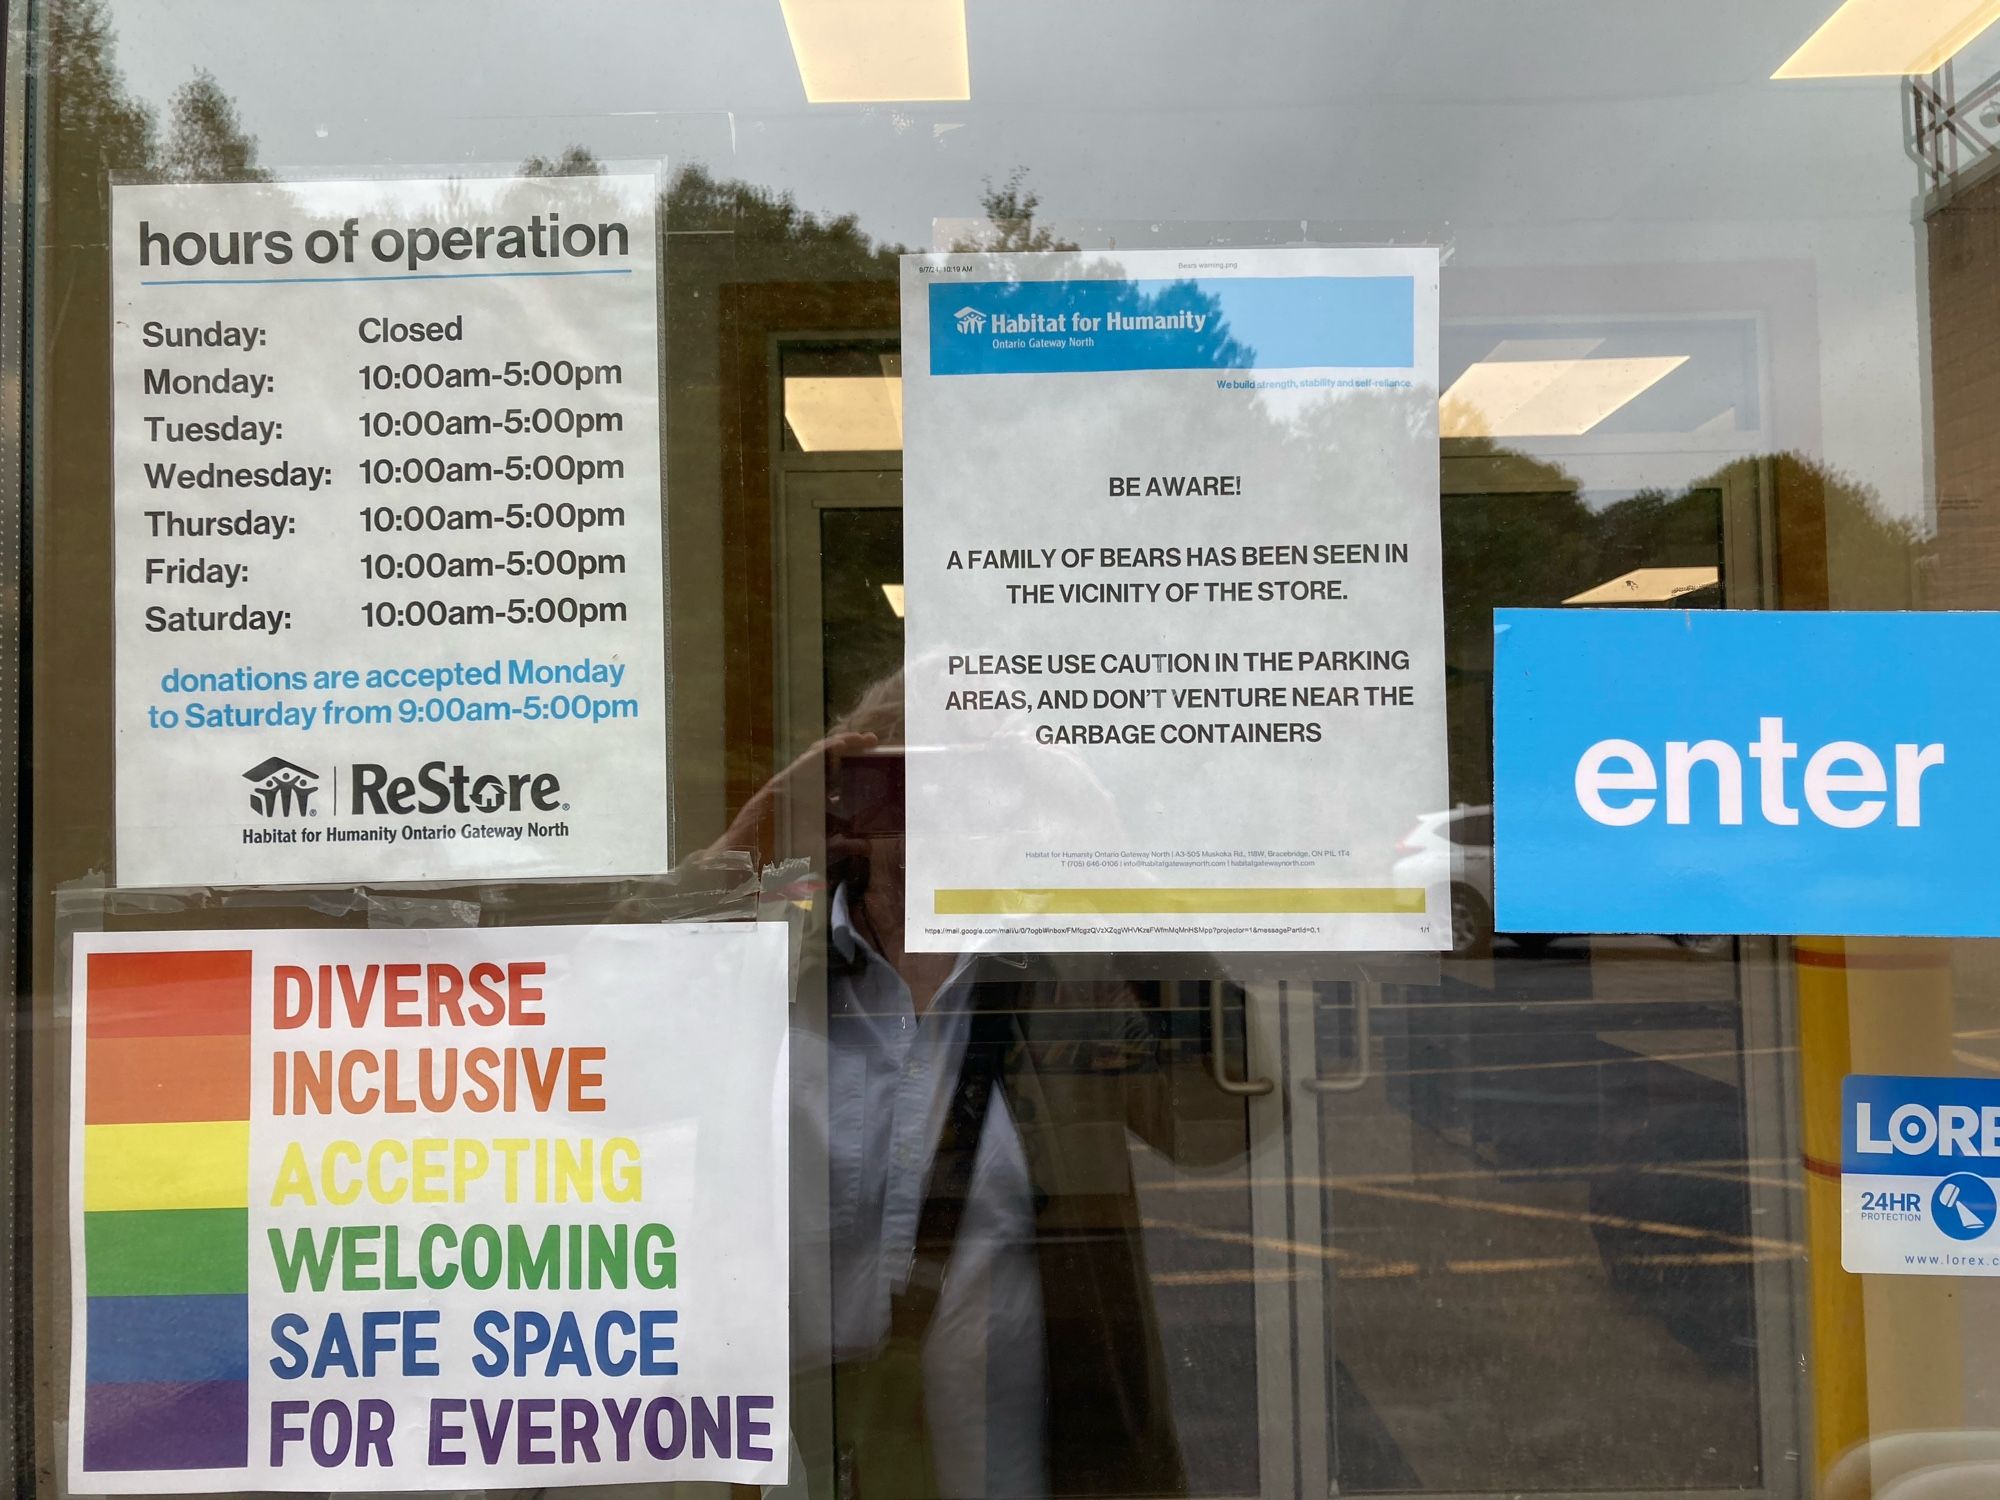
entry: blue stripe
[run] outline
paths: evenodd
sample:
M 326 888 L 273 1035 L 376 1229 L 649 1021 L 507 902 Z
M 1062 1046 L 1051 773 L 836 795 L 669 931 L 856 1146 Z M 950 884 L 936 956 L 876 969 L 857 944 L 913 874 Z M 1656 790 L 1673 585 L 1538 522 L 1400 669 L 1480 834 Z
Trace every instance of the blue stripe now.
M 86 1378 L 89 1383 L 205 1382 L 248 1378 L 248 1299 L 246 1294 L 203 1294 L 168 1296 L 88 1297 L 88 1328 Z
M 237 286 L 449 280 L 537 278 L 628 275 L 633 274 L 631 268 L 605 268 L 599 269 L 520 271 L 465 273 L 397 273 L 376 275 L 271 277 L 265 278 L 182 278 L 141 280 L 143 286 Z
M 1406 276 L 1192 278 L 1181 280 L 1094 279 L 932 283 L 928 288 L 932 375 L 1207 369 L 1335 369 L 1408 370 L 1415 366 L 1414 280 Z

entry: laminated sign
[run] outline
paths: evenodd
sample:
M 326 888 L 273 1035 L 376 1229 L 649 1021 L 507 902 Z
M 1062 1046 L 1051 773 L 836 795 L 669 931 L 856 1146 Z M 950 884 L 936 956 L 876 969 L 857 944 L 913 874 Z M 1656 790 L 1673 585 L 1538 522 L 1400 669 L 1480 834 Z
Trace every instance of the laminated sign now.
M 756 923 L 467 931 L 273 931 L 82 936 L 75 941 L 70 1164 L 72 1331 L 68 1488 L 75 1493 L 466 1488 L 698 1479 L 753 1484 L 784 1482 L 788 1449 L 786 956 L 781 928 Z
M 666 867 L 669 835 L 654 175 L 124 186 L 113 189 L 113 336 L 118 881 L 125 886 L 347 882 L 647 873 Z
M 1843 1091 L 1842 1266 L 1851 1273 L 2000 1276 L 2000 1204 L 1996 1200 L 1996 1182 L 2000 1182 L 2000 1080 L 1856 1075 L 1846 1078 Z
M 919 255 L 903 258 L 908 946 L 917 952 L 1012 946 L 1047 952 L 1437 950 L 1451 946 L 1446 881 L 1409 861 L 1410 832 L 1448 807 L 1438 462 L 1438 254 L 1430 249 L 1234 249 L 1226 251 Z

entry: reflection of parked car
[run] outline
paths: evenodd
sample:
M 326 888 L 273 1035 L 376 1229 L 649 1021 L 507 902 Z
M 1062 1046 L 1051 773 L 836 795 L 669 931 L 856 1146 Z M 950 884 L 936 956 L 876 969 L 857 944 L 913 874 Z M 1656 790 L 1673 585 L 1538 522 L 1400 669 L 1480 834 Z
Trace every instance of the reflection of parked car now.
M 1426 890 L 1428 911 L 1450 911 L 1453 953 L 1463 956 L 1483 956 L 1490 952 L 1494 935 L 1494 820 L 1491 805 L 1464 805 L 1445 812 L 1423 814 L 1397 847 L 1401 857 L 1392 868 L 1397 885 L 1422 885 Z M 1729 953 L 1733 941 L 1726 936 L 1666 934 L 1671 943 L 1705 956 Z M 1506 934 L 1516 947 L 1532 954 L 1546 948 L 1559 934 Z
M 1422 814 L 1397 848 L 1402 856 L 1392 869 L 1397 885 L 1422 885 L 1427 893 L 1429 911 L 1450 911 L 1453 953 L 1480 956 L 1489 950 L 1493 935 L 1493 817 L 1491 805 L 1463 806 L 1444 812 Z

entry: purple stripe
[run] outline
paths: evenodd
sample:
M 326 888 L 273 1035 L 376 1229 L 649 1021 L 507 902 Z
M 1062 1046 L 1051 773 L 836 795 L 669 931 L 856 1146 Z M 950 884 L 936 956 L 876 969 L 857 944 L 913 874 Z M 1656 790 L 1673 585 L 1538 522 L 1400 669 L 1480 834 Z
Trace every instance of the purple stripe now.
M 246 1467 L 249 1407 L 247 1380 L 198 1382 L 106 1383 L 86 1384 L 83 1469 L 96 1471 L 167 1470 Z

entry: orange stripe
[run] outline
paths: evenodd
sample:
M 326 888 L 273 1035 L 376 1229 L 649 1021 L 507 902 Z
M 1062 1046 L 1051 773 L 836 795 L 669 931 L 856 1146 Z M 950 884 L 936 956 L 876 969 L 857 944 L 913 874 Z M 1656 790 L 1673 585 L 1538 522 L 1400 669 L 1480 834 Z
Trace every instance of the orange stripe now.
M 1837 1181 L 1844 1176 L 1841 1166 L 1828 1163 L 1807 1154 L 1801 1154 L 1802 1165 L 1808 1173 Z
M 249 1036 L 99 1037 L 86 1043 L 86 1123 L 91 1125 L 248 1120 L 251 1062 Z
M 251 956 L 248 950 L 164 952 L 102 952 L 88 955 L 88 1037 L 133 1037 L 249 1035 L 251 1027 Z

